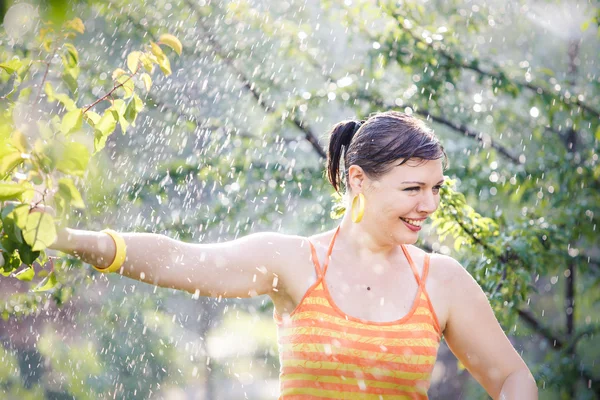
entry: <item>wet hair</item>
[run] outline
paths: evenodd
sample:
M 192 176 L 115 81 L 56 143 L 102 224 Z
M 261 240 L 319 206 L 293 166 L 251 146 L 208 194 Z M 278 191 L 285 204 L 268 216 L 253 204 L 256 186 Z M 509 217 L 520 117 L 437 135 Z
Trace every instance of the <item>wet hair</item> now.
M 374 114 L 364 121 L 348 120 L 340 122 L 333 127 L 330 133 L 330 139 L 327 157 L 327 176 L 336 191 L 340 192 L 342 182 L 341 170 L 341 162 L 343 158 L 345 182 L 348 182 L 348 171 L 350 166 L 359 165 L 370 179 L 377 180 L 395 167 L 404 164 L 412 159 L 423 163 L 429 160 L 443 159 L 443 166 L 447 169 L 448 159 L 443 147 L 431 129 L 421 120 L 413 116 L 394 111 L 387 111 Z

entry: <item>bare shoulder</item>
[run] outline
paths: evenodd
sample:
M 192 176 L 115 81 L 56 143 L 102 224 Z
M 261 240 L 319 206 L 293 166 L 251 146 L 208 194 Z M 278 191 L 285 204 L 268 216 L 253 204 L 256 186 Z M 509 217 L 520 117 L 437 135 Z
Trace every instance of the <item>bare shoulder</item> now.
M 453 258 L 449 256 L 437 253 L 430 253 L 414 245 L 406 246 L 420 273 L 422 273 L 422 265 L 423 267 L 427 255 L 430 257 L 428 279 L 435 279 L 447 283 L 457 274 L 460 275 L 464 270 L 461 264 Z
M 442 289 L 449 311 L 451 311 L 454 305 L 466 301 L 468 304 L 470 300 L 481 299 L 488 299 L 479 284 L 467 269 L 459 262 L 452 257 L 440 254 L 432 254 L 430 265 L 430 272 Z
M 322 256 L 322 245 L 321 234 L 308 237 L 297 235 L 275 234 L 270 237 L 271 242 L 277 246 L 277 254 L 274 269 L 278 277 L 276 288 L 270 295 L 279 314 L 281 315 L 287 312 L 292 312 L 305 294 L 307 289 L 312 285 L 317 278 L 315 271 L 310 243 L 313 244 L 317 253 L 317 259 Z
M 268 247 L 272 247 L 274 250 L 276 262 L 286 261 L 291 262 L 303 254 L 309 254 L 308 243 L 307 238 L 299 235 L 287 234 L 276 232 L 264 232 L 256 234 L 262 236 L 264 245 Z
M 307 264 L 310 259 L 311 251 L 307 237 L 297 235 L 274 232 L 264 232 L 264 242 L 266 246 L 273 247 L 275 269 L 282 279 L 289 278 L 298 270 L 299 266 Z
M 446 284 L 455 284 L 466 277 L 470 275 L 466 269 L 455 259 L 449 256 L 437 253 L 431 253 L 430 269 L 430 273 L 435 275 L 437 279 Z
M 426 281 L 426 289 L 438 318 L 441 330 L 444 332 L 448 322 L 454 298 L 457 292 L 461 292 L 468 283 L 469 280 L 475 282 L 466 269 L 456 260 L 449 256 L 437 253 L 429 253 L 415 246 L 406 246 L 421 276 L 423 276 L 422 270 L 427 254 L 430 258 L 429 269 Z
M 329 230 L 331 231 L 326 231 L 318 233 L 317 233 L 306 238 L 307 239 L 316 247 L 318 246 L 323 247 L 328 247 L 331 240 L 332 236 L 335 231 L 336 230 Z
M 446 294 L 450 296 L 447 300 L 450 305 L 450 300 L 460 295 L 471 295 L 475 294 L 479 295 L 483 292 L 480 286 L 468 270 L 458 261 L 450 256 L 439 254 L 431 254 L 430 272 L 435 278 L 446 290 Z

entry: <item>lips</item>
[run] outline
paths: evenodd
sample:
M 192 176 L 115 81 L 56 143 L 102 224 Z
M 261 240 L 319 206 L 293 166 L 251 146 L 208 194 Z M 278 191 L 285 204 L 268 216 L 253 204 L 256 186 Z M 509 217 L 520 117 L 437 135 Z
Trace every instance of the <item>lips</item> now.
M 425 220 L 426 219 L 413 219 L 400 217 L 400 219 L 412 225 L 417 227 L 421 227 Z
M 400 217 L 400 218 L 405 225 L 412 231 L 417 232 L 421 230 L 421 226 L 424 222 L 424 219 L 418 220 L 409 219 Z M 420 225 L 415 225 L 418 224 Z

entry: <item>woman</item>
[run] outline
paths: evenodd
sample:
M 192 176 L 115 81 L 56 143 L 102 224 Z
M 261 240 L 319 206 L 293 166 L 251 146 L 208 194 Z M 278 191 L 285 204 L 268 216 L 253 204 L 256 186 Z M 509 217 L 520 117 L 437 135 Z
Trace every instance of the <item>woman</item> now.
M 281 369 L 281 399 L 288 399 L 393 399 L 426 399 L 431 375 L 442 334 L 455 355 L 494 399 L 537 399 L 536 384 L 526 365 L 505 336 L 480 286 L 458 262 L 447 256 L 431 254 L 413 246 L 423 223 L 438 207 L 446 156 L 436 137 L 419 119 L 396 112 L 377 113 L 362 123 L 347 121 L 336 124 L 331 133 L 328 158 L 328 177 L 334 188 L 339 191 L 342 175 L 349 195 L 349 211 L 336 229 L 306 238 L 270 232 L 252 234 L 234 241 L 216 244 L 190 244 L 154 234 L 99 232 L 63 229 L 51 248 L 75 255 L 102 272 L 114 272 L 155 285 L 183 290 L 202 296 L 247 297 L 268 294 L 275 305 L 274 317 L 278 326 Z

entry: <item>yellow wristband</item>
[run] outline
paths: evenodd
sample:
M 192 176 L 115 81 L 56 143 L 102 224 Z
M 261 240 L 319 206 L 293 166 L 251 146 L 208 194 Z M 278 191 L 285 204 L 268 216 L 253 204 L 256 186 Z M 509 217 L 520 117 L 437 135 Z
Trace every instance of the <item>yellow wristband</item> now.
M 100 232 L 106 233 L 111 236 L 114 242 L 116 247 L 116 251 L 114 259 L 111 265 L 106 268 L 99 268 L 92 265 L 93 268 L 103 273 L 109 273 L 114 272 L 119 270 L 125 261 L 126 257 L 126 245 L 124 240 L 122 236 L 116 232 L 110 229 L 106 229 Z

